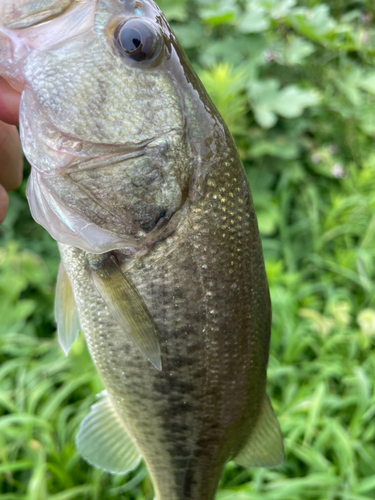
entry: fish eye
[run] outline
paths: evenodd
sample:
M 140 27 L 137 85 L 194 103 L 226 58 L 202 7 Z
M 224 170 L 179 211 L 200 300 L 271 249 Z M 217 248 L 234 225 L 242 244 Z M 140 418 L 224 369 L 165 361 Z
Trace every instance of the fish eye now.
M 158 47 L 158 38 L 157 34 L 148 23 L 136 19 L 132 19 L 118 26 L 115 33 L 115 37 L 121 51 L 125 53 L 127 57 L 138 62 L 144 61 L 150 59 L 155 53 Z

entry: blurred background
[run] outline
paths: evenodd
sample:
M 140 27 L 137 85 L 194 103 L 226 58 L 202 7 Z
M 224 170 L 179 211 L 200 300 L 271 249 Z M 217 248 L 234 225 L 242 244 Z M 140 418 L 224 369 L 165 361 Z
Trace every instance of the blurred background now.
M 375 167 L 375 3 L 371 0 L 160 0 L 160 5 L 208 91 L 226 121 L 236 141 L 250 182 L 259 221 L 273 305 L 273 326 L 268 389 L 285 437 L 286 460 L 277 470 L 246 470 L 229 463 L 223 476 L 217 498 L 221 500 L 375 500 Z M 20 190 L 11 194 L 10 212 L 0 231 L 0 493 L 1 500 L 66 500 L 75 499 L 110 500 L 153 500 L 152 486 L 143 465 L 125 477 L 112 476 L 90 467 L 80 458 L 74 444 L 76 429 L 103 387 L 93 368 L 82 334 L 66 359 L 57 343 L 53 313 L 54 289 L 59 258 L 55 242 L 31 219 L 25 197 L 25 180 Z

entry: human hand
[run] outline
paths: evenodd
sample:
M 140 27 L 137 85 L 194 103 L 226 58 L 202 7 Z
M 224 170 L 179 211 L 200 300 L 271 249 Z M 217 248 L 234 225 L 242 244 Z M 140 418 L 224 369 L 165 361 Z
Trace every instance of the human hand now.
M 20 184 L 22 180 L 23 160 L 18 132 L 15 125 L 18 125 L 18 121 L 20 98 L 20 94 L 13 89 L 4 79 L 0 77 L 0 223 L 4 221 L 8 206 L 8 197 L 7 192 L 17 188 Z

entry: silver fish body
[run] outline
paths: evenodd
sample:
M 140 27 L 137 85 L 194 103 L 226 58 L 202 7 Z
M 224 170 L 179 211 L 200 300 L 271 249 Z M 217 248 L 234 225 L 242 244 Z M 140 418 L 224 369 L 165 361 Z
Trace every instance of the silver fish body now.
M 78 447 L 88 461 L 112 472 L 124 472 L 135 466 L 142 455 L 150 473 L 158 500 L 212 500 L 225 462 L 232 459 L 244 466 L 274 466 L 282 462 L 283 452 L 279 427 L 265 392 L 271 316 L 269 294 L 256 218 L 246 176 L 230 134 L 192 69 L 160 10 L 152 1 L 77 0 L 58 10 L 54 1 L 47 18 L 35 3 L 17 19 L 8 16 L 0 31 L 0 73 L 24 89 L 21 117 L 23 147 L 33 167 L 27 192 L 33 216 L 59 242 L 63 277 L 56 307 L 60 337 L 65 338 L 68 350 L 75 336 L 70 333 L 77 320 L 71 312 L 74 303 L 64 298 L 70 288 L 91 355 L 108 394 L 83 422 L 77 438 Z M 11 59 L 7 49 L 18 42 L 21 48 Z M 134 29 L 143 44 L 135 43 Z M 66 26 L 75 26 L 67 35 Z

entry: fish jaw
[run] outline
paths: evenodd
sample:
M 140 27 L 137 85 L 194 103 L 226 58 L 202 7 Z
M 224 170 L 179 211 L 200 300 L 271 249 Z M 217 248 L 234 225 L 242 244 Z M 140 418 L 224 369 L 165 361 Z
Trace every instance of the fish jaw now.
M 0 76 L 4 77 L 15 89 L 21 92 L 25 86 L 25 78 L 23 71 L 26 59 L 34 51 L 50 50 L 54 46 L 64 44 L 73 39 L 85 39 L 86 43 L 93 38 L 94 30 L 95 0 L 84 0 L 70 8 L 72 0 L 10 0 L 5 0 L 0 3 Z M 48 22 L 43 22 L 44 18 Z
M 0 17 L 4 26 L 10 29 L 24 29 L 39 23 L 47 21 L 52 18 L 61 14 L 72 4 L 73 0 L 3 0 L 2 4 L 0 7 Z

